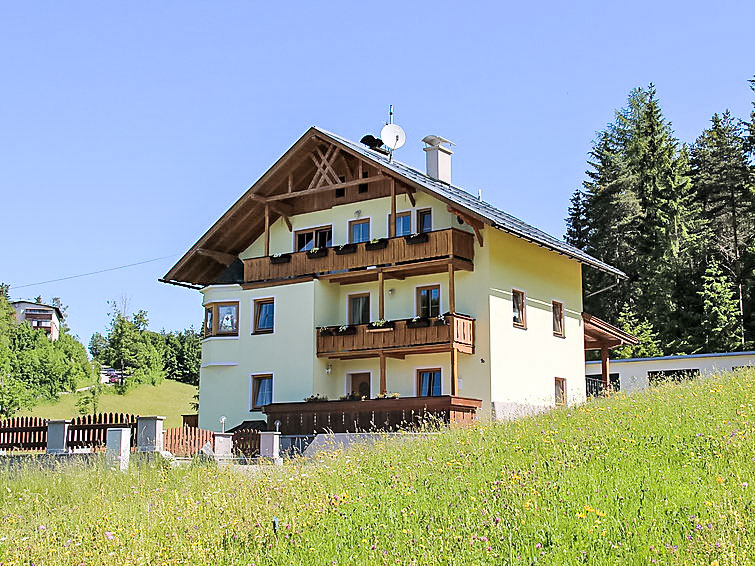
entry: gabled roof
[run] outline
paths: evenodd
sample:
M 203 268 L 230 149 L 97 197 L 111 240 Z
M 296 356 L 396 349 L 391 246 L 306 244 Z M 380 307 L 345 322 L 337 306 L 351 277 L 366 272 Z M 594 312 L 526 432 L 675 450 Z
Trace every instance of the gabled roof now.
M 295 162 L 294 157 L 307 149 L 307 145 L 314 139 L 324 141 L 357 158 L 365 160 L 386 173 L 391 173 L 413 188 L 430 194 L 478 220 L 493 227 L 561 254 L 620 278 L 627 278 L 623 272 L 485 202 L 461 188 L 434 179 L 416 169 L 357 143 L 317 127 L 311 127 L 197 242 L 161 280 L 167 282 L 184 282 L 206 284 L 217 279 L 231 263 L 230 259 L 243 251 L 261 235 L 264 204 L 257 198 L 270 196 L 271 192 L 263 192 L 264 187 L 279 183 L 287 165 Z
M 489 224 L 496 228 L 573 258 L 581 262 L 621 278 L 626 278 L 624 272 L 591 256 L 583 251 L 544 232 L 476 197 L 462 188 L 436 180 L 410 166 L 395 160 L 389 160 L 387 156 L 320 128 L 313 127 L 319 132 L 341 143 L 366 158 L 380 163 L 384 168 L 392 170 L 405 178 L 421 185 L 430 192 L 442 195 L 456 204 L 485 218 Z

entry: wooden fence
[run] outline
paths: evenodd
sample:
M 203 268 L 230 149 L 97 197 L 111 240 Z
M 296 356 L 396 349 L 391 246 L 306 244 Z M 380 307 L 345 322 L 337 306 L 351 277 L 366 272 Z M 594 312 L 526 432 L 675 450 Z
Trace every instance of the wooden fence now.
M 255 457 L 259 456 L 260 446 L 260 435 L 258 430 L 248 429 L 241 429 L 233 433 L 233 451 L 235 456 Z
M 213 446 L 213 431 L 185 426 L 183 427 L 165 429 L 164 434 L 164 450 L 171 452 L 174 456 L 185 457 L 191 457 L 197 454 L 205 444 L 209 442 L 211 447 Z
M 40 417 L 16 417 L 0 421 L 0 449 L 5 450 L 45 450 L 47 443 L 47 420 Z
M 97 415 L 85 415 L 72 420 L 68 430 L 67 444 L 68 448 L 91 448 L 95 450 L 103 449 L 106 442 L 107 429 L 115 427 L 129 427 L 132 431 L 132 447 L 136 441 L 136 428 L 137 416 L 129 414 L 107 413 L 102 413 Z M 47 428 L 48 420 L 40 417 L 17 417 L 0 421 L 0 449 L 7 450 L 30 451 L 42 451 L 46 449 L 47 443 Z
M 96 415 L 85 415 L 72 420 L 68 430 L 67 445 L 68 449 L 79 448 L 91 448 L 95 450 L 104 449 L 106 443 L 107 429 L 118 427 L 131 429 L 131 446 L 136 446 L 136 431 L 137 415 L 112 413 L 101 413 Z

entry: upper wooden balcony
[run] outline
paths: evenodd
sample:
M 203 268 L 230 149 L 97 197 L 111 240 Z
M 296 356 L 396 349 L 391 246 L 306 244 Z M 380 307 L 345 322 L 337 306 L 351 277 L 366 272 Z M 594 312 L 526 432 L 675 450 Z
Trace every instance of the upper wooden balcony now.
M 374 357 L 382 355 L 401 358 L 411 354 L 417 354 L 447 352 L 453 349 L 468 354 L 474 354 L 474 319 L 463 314 L 445 314 L 442 322 L 429 320 L 422 321 L 428 326 L 417 326 L 418 322 L 408 319 L 387 322 L 385 326 L 378 328 L 373 328 L 368 324 L 339 327 L 329 327 L 318 330 L 317 341 L 317 357 L 349 359 Z
M 297 280 L 306 277 L 317 277 L 344 284 L 377 280 L 377 270 L 368 268 L 379 267 L 385 278 L 403 278 L 407 276 L 446 272 L 449 264 L 453 263 L 455 269 L 473 271 L 474 247 L 474 234 L 454 228 L 425 233 L 414 239 L 404 236 L 381 239 L 378 244 L 368 242 L 328 248 L 322 257 L 314 257 L 308 252 L 297 252 L 275 256 L 265 256 L 243 260 L 244 266 L 244 279 L 247 284 L 275 281 Z

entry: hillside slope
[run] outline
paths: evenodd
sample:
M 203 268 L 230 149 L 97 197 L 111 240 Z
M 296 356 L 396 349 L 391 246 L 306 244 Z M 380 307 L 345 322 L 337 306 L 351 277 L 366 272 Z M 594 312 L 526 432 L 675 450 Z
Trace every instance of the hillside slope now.
M 110 412 L 127 413 L 141 415 L 161 415 L 166 416 L 165 427 L 174 427 L 181 426 L 182 422 L 181 415 L 197 412 L 190 407 L 197 389 L 193 386 L 175 381 L 165 380 L 156 386 L 142 385 L 130 391 L 124 395 L 119 395 L 109 390 L 100 397 L 98 412 Z M 40 404 L 29 410 L 19 412 L 17 416 L 36 416 L 53 419 L 73 418 L 80 415 L 76 406 L 78 394 L 62 394 L 57 402 Z
M 326 454 L 316 463 L 296 462 L 251 475 L 200 465 L 178 470 L 137 467 L 126 475 L 89 470 L 55 473 L 32 471 L 17 475 L 0 472 L 0 506 L 0 560 L 53 563 L 317 564 L 733 564 L 755 562 L 754 442 L 755 376 L 754 370 L 680 385 L 668 385 L 628 398 L 621 395 L 514 423 L 453 429 L 422 440 L 385 442 L 360 452 Z

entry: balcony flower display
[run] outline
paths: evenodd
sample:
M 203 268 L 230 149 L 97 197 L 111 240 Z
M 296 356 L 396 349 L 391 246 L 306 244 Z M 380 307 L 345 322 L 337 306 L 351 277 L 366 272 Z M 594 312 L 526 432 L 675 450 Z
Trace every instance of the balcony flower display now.
M 291 253 L 277 253 L 270 256 L 270 264 L 283 264 L 291 262 Z
M 339 335 L 355 335 L 356 333 L 356 327 L 352 325 L 343 325 L 339 327 L 338 328 L 336 332 Z
M 371 331 L 386 331 L 393 330 L 395 326 L 395 321 L 389 321 L 384 319 L 380 319 L 369 323 L 367 329 Z
M 434 323 L 436 326 L 440 326 L 447 325 L 449 321 L 448 322 L 447 315 L 449 313 L 445 313 L 440 315 L 436 317 Z
M 417 233 L 416 232 L 411 234 L 403 236 L 407 244 L 413 245 L 415 244 L 426 243 L 428 240 L 428 236 L 427 232 Z
M 431 322 L 429 318 L 421 316 L 416 316 L 407 321 L 407 328 L 422 328 L 429 327 Z
M 337 255 L 345 255 L 355 253 L 357 249 L 357 245 L 354 243 L 345 243 L 347 244 L 342 244 L 334 248 Z
M 327 256 L 328 252 L 328 247 L 314 247 L 307 251 L 307 257 L 311 259 L 320 258 Z
M 321 327 L 318 329 L 320 336 L 333 336 L 334 332 L 332 328 L 330 327 Z
M 388 244 L 388 238 L 374 238 L 365 244 L 365 249 L 369 251 L 374 250 L 381 250 L 386 248 Z

